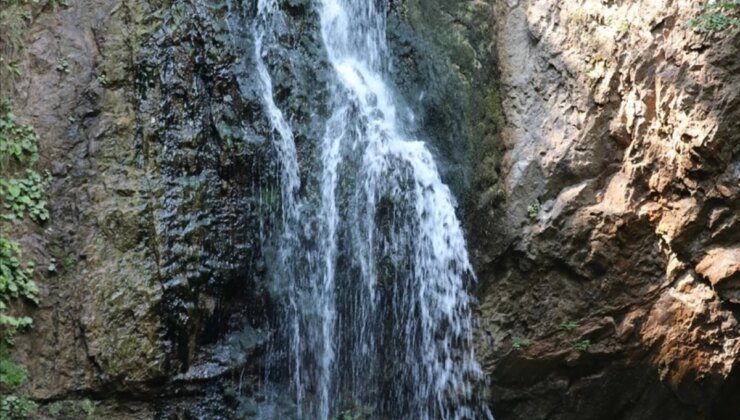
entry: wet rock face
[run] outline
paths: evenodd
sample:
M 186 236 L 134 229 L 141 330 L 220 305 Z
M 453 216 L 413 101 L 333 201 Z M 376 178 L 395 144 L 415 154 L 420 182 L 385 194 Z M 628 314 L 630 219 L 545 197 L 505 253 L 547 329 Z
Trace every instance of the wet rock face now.
M 470 206 L 476 200 L 471 195 L 474 186 L 490 173 L 478 167 L 483 158 L 498 151 L 496 115 L 498 111 L 496 101 L 497 96 L 493 28 L 493 1 L 409 0 L 391 0 L 388 21 L 388 41 L 392 54 L 391 77 L 405 99 L 434 154 L 444 182 L 449 185 L 459 202 L 461 218 L 470 212 Z
M 152 237 L 149 244 L 158 262 L 157 282 L 162 286 L 163 299 L 159 308 L 164 319 L 166 335 L 175 359 L 174 371 L 191 366 L 199 346 L 216 340 L 233 327 L 230 317 L 240 314 L 253 317 L 255 321 L 264 316 L 264 296 L 259 295 L 260 287 L 264 287 L 264 264 L 260 239 L 266 236 L 277 204 L 270 193 L 276 184 L 275 169 L 270 166 L 270 147 L 265 137 L 268 131 L 256 98 L 242 96 L 235 70 L 237 60 L 228 28 L 228 4 L 188 2 L 175 5 L 167 11 L 162 25 L 142 47 L 136 85 L 141 98 L 137 111 L 138 131 L 134 145 L 140 154 L 140 162 L 147 175 L 150 203 L 145 215 Z
M 480 282 L 479 355 L 491 379 L 491 404 L 498 419 L 555 418 L 731 418 L 738 409 L 738 357 L 740 350 L 737 299 L 738 188 L 740 129 L 738 36 L 725 33 L 706 35 L 695 33 L 685 25 L 699 10 L 674 1 L 638 1 L 624 2 L 528 0 L 498 3 L 496 15 L 498 53 L 503 116 L 502 140 L 507 152 L 501 161 L 501 201 L 483 207 L 482 225 L 496 235 L 475 235 L 476 224 L 470 225 Z
M 28 254 L 43 268 L 54 258 L 59 270 L 40 274 L 42 305 L 33 311 L 35 330 L 19 339 L 15 351 L 30 372 L 29 394 L 43 402 L 88 397 L 98 402 L 97 414 L 117 418 L 188 415 L 197 417 L 236 416 L 250 413 L 250 402 L 244 400 L 260 371 L 265 322 L 271 315 L 274 289 L 267 283 L 269 260 L 275 243 L 271 234 L 280 219 L 279 175 L 267 118 L 263 113 L 249 29 L 257 2 L 186 1 L 178 2 L 97 0 L 72 3 L 55 11 L 41 8 L 31 24 L 22 65 L 23 75 L 14 87 L 15 112 L 36 127 L 41 141 L 42 167 L 50 170 L 54 178 L 48 192 L 53 220 L 42 229 L 30 230 L 24 240 Z M 417 6 L 413 20 L 394 11 L 394 28 L 388 32 L 398 56 L 396 77 L 409 103 L 422 120 L 446 165 L 449 178 L 460 188 L 467 188 L 470 129 L 458 121 L 457 107 L 472 115 L 464 92 L 472 91 L 473 67 L 482 75 L 480 63 L 468 57 L 451 59 L 442 53 L 442 43 L 423 37 Z M 285 1 L 286 22 L 267 43 L 265 61 L 273 78 L 275 99 L 294 125 L 304 185 L 313 183 L 311 166 L 319 164 L 313 145 L 321 136 L 322 100 L 326 63 L 318 29 L 318 18 L 308 2 Z M 55 70 L 59 60 L 68 61 L 69 73 Z M 447 41 L 448 51 L 466 40 Z M 451 70 L 465 63 L 459 74 Z M 237 380 L 243 392 L 235 392 Z
M 29 394 L 41 401 L 85 397 L 100 401 L 100 413 L 123 418 L 188 413 L 205 416 L 238 406 L 237 393 L 228 391 L 233 372 L 257 373 L 261 328 L 272 308 L 265 284 L 264 248 L 269 245 L 269 228 L 279 216 L 279 203 L 267 127 L 257 99 L 241 89 L 237 44 L 228 30 L 227 3 L 195 2 L 166 3 L 125 1 L 94 1 L 74 3 L 53 13 L 44 8 L 29 29 L 22 80 L 18 81 L 14 101 L 19 114 L 35 126 L 41 139 L 42 167 L 48 168 L 54 177 L 48 192 L 53 220 L 41 230 L 29 231 L 23 242 L 40 268 L 56 258 L 57 272 L 41 271 L 42 306 L 33 312 L 35 331 L 20 338 L 14 350 L 30 372 Z M 69 62 L 69 73 L 54 69 L 61 58 Z M 249 15 L 234 4 L 233 16 Z
M 394 81 L 435 150 L 444 177 L 460 200 L 478 273 L 479 321 L 476 352 L 490 379 L 490 402 L 497 419 L 572 418 L 731 418 L 738 410 L 738 300 L 738 149 L 740 129 L 738 35 L 699 35 L 683 26 L 697 11 L 670 0 L 638 0 L 626 2 L 532 0 L 488 1 L 410 0 L 391 2 L 388 30 Z M 280 195 L 269 129 L 256 86 L 249 26 L 256 2 L 84 0 L 54 11 L 40 7 L 29 29 L 13 98 L 15 114 L 35 126 L 41 140 L 42 165 L 54 176 L 49 192 L 52 221 L 41 228 L 29 226 L 22 240 L 26 254 L 44 268 L 55 257 L 57 272 L 38 271 L 42 306 L 33 310 L 34 332 L 18 338 L 15 354 L 30 371 L 29 394 L 43 401 L 89 396 L 99 402 L 98 414 L 114 418 L 247 416 L 252 408 L 233 387 L 237 381 L 250 391 L 260 367 L 261 344 L 272 308 L 266 261 L 275 243 L 269 233 L 279 219 Z M 310 1 L 285 0 L 286 20 L 266 55 L 279 106 L 292 115 L 305 184 L 310 184 L 318 124 L 325 62 Z M 69 61 L 69 73 L 55 70 L 60 59 Z
M 27 32 L 23 76 L 15 85 L 14 103 L 20 114 L 35 126 L 40 137 L 41 166 L 49 170 L 54 178 L 48 192 L 52 221 L 41 229 L 29 231 L 24 241 L 38 267 L 46 267 L 53 257 L 58 262 L 56 273 L 37 269 L 42 295 L 42 305 L 31 314 L 35 321 L 34 331 L 19 340 L 15 350 L 30 372 L 30 394 L 37 398 L 64 398 L 78 392 L 85 393 L 102 386 L 127 389 L 134 384 L 161 379 L 168 371 L 167 346 L 161 338 L 161 323 L 157 304 L 162 298 L 161 287 L 154 281 L 157 263 L 149 247 L 145 213 L 148 206 L 146 182 L 141 170 L 135 166 L 133 148 L 136 114 L 129 75 L 134 65 L 134 49 L 123 27 L 139 25 L 142 11 L 133 9 L 133 3 L 94 1 L 86 7 L 39 11 Z M 69 71 L 58 71 L 59 60 L 68 62 Z M 100 81 L 106 75 L 107 87 Z

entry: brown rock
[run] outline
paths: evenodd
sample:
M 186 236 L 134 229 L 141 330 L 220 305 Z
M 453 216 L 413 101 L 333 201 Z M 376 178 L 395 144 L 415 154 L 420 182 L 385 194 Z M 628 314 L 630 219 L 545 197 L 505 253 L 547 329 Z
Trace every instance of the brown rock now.
M 738 146 L 740 139 L 740 55 L 736 36 L 728 33 L 698 34 L 685 25 L 700 9 L 672 1 L 656 3 L 649 0 L 564 2 L 552 0 L 527 0 L 514 5 L 497 4 L 497 46 L 504 125 L 502 139 L 506 149 L 501 167 L 505 193 L 491 214 L 507 215 L 493 223 L 513 246 L 487 250 L 487 242 L 474 237 L 474 254 L 488 257 L 478 261 L 480 313 L 478 353 L 491 380 L 491 404 L 498 419 L 655 419 L 734 418 L 740 408 L 739 336 L 737 315 L 738 291 Z M 586 351 L 551 362 L 556 349 L 587 338 L 592 342 Z M 609 316 L 617 328 L 588 336 L 583 328 Z M 535 201 L 543 204 L 535 228 L 525 209 Z M 513 340 L 527 338 L 532 344 L 524 350 L 511 353 Z M 526 382 L 511 381 L 518 369 L 528 372 Z M 567 332 L 559 327 L 566 321 L 582 326 Z M 708 279 L 712 287 L 702 282 L 696 273 Z
M 740 247 L 736 247 L 730 248 L 718 248 L 710 249 L 695 268 L 697 272 L 709 280 L 714 288 L 721 297 L 734 303 L 740 303 Z

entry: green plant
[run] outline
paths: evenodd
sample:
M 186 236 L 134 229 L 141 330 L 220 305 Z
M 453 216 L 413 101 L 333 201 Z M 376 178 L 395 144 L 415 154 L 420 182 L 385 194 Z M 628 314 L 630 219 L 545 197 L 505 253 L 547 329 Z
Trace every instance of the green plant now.
M 16 76 L 21 76 L 22 72 L 21 74 L 19 63 L 17 61 L 13 61 L 6 64 L 6 66 L 7 70 L 12 74 Z
M 63 412 L 65 408 L 65 405 L 63 401 L 57 401 L 48 405 L 46 408 L 47 413 L 54 417 L 56 417 L 60 416 Z
M 59 6 L 68 7 L 69 5 L 69 1 L 67 0 L 50 0 L 50 2 L 49 2 L 54 10 L 56 10 Z
M 21 419 L 28 419 L 33 412 L 37 409 L 36 403 L 29 399 L 24 397 L 13 395 L 3 396 L 0 402 L 0 419 L 6 419 L 10 420 Z
M 23 298 L 37 302 L 38 289 L 32 279 L 34 264 L 30 263 L 22 264 L 21 259 L 21 251 L 18 243 L 7 238 L 0 232 L 0 326 L 4 334 L 4 339 L 8 344 L 12 344 L 14 334 L 20 329 L 30 326 L 33 321 L 27 317 L 16 317 L 6 314 L 7 304 L 12 300 Z
M 8 388 L 12 390 L 17 388 L 25 382 L 27 378 L 27 372 L 22 366 L 11 360 L 4 354 L 0 354 L 0 385 Z
M 0 201 L 10 213 L 0 213 L 0 387 L 14 389 L 20 386 L 26 379 L 26 371 L 9 358 L 7 348 L 12 345 L 17 331 L 32 326 L 32 318 L 25 316 L 18 316 L 8 313 L 9 304 L 13 301 L 22 299 L 37 303 L 38 290 L 33 280 L 34 262 L 23 262 L 21 246 L 6 235 L 4 223 L 22 218 L 26 216 L 37 222 L 48 219 L 48 213 L 43 196 L 43 182 L 41 176 L 29 168 L 38 160 L 37 137 L 31 126 L 18 124 L 11 112 L 7 101 L 0 100 L 0 175 L 21 173 L 26 175 L 22 178 L 13 177 L 9 178 L 0 177 Z M 9 395 L 0 400 L 0 419 L 23 417 L 35 407 L 34 403 L 20 396 Z
M 0 171 L 4 168 L 11 159 L 21 163 L 32 164 L 36 162 L 38 156 L 37 145 L 38 139 L 32 127 L 28 125 L 20 124 L 16 123 L 16 118 L 10 111 L 10 106 L 7 100 L 0 99 Z
M 579 327 L 579 323 L 572 321 L 565 321 L 567 322 L 563 322 L 560 326 L 561 329 L 566 331 L 570 331 L 574 330 Z
M 63 268 L 68 271 L 74 268 L 77 264 L 77 260 L 74 256 L 70 255 L 68 255 L 63 258 L 62 263 Z
M 590 348 L 591 344 L 590 340 L 586 339 L 584 340 L 579 340 L 575 341 L 572 343 L 572 347 L 577 350 L 583 352 L 587 351 Z
M 527 347 L 531 345 L 531 341 L 525 338 L 516 337 L 513 341 L 512 347 L 517 350 L 519 350 Z
M 699 32 L 706 33 L 704 32 L 721 31 L 732 29 L 734 33 L 740 30 L 740 19 L 737 14 L 740 9 L 740 0 L 732 0 L 728 1 L 720 1 L 712 3 L 707 3 L 701 6 L 702 12 L 697 16 L 688 22 L 688 26 Z
M 37 172 L 30 169 L 26 169 L 26 178 L 4 180 L 0 178 L 0 197 L 3 197 L 3 204 L 4 208 L 10 210 L 11 214 L 5 215 L 5 219 L 21 218 L 26 214 L 33 220 L 39 222 L 48 220 L 49 215 L 44 198 L 44 188 L 49 177 L 43 178 Z
M 30 16 L 30 9 L 32 0 L 0 0 L 0 56 L 0 90 L 0 97 L 9 92 L 11 83 L 5 83 L 11 81 L 12 77 L 20 75 L 20 66 L 17 60 L 24 46 L 24 40 L 27 34 L 27 28 L 29 20 L 25 17 Z
M 36 403 L 23 395 L 13 394 L 28 379 L 26 370 L 10 358 L 9 347 L 13 345 L 16 332 L 32 325 L 31 317 L 12 314 L 10 304 L 19 300 L 26 300 L 37 303 L 38 290 L 33 280 L 34 262 L 24 261 L 20 244 L 9 237 L 4 224 L 10 221 L 14 222 L 26 216 L 38 223 L 49 218 L 43 191 L 47 176 L 43 177 L 32 169 L 38 158 L 38 138 L 32 126 L 18 123 L 5 96 L 12 87 L 12 77 L 21 75 L 21 64 L 18 60 L 23 49 L 27 26 L 32 19 L 31 7 L 38 0 L 0 0 L 0 81 L 0 161 L 0 259 L 0 420 L 29 419 L 37 408 Z M 57 62 L 57 71 L 69 72 L 69 65 L 65 59 Z M 67 4 L 67 0 L 50 0 L 53 7 Z
M 527 209 L 528 215 L 530 219 L 536 219 L 541 209 L 541 205 L 539 201 L 540 200 L 536 200 L 531 204 L 529 205 Z
M 104 73 L 97 75 L 96 79 L 99 84 L 104 87 L 107 86 L 108 82 L 108 79 L 106 74 Z
M 38 291 L 33 280 L 34 263 L 23 263 L 20 245 L 6 236 L 2 223 L 22 218 L 27 215 L 33 220 L 38 222 L 48 219 L 48 213 L 43 195 L 44 181 L 39 174 L 27 167 L 38 161 L 37 137 L 31 126 L 18 124 L 6 100 L 0 100 L 0 169 L 5 170 L 26 167 L 23 178 L 0 178 L 0 203 L 11 212 L 0 214 L 0 331 L 6 343 L 12 344 L 14 335 L 18 330 L 30 326 L 32 322 L 30 318 L 13 316 L 6 313 L 8 305 L 12 300 L 25 299 L 36 303 Z
M 51 257 L 49 264 L 46 269 L 50 272 L 56 272 L 57 268 L 57 262 L 56 258 Z
M 28 399 L 11 393 L 20 387 L 27 379 L 27 372 L 23 367 L 9 358 L 7 350 L 7 344 L 0 342 L 0 393 L 4 394 L 0 399 L 0 419 L 26 419 L 30 413 L 34 411 L 36 407 L 35 403 Z
M 55 68 L 58 71 L 64 73 L 69 73 L 69 64 L 68 60 L 62 58 L 58 59 L 57 64 Z
M 95 404 L 88 398 L 79 401 L 71 400 L 56 401 L 45 407 L 45 411 L 54 418 L 83 419 L 90 419 L 93 417 L 95 410 Z
M 83 399 L 79 404 L 80 409 L 87 417 L 91 417 L 94 413 L 95 409 L 95 406 L 93 402 L 89 399 Z

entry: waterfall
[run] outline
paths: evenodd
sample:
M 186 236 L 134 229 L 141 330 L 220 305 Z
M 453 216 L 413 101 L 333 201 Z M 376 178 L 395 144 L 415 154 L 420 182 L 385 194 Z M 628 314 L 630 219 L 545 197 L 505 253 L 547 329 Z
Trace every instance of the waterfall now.
M 271 381 L 281 379 L 295 406 L 295 417 L 327 419 L 343 414 L 384 418 L 468 418 L 491 417 L 475 390 L 483 375 L 472 352 L 472 322 L 467 284 L 474 279 L 452 194 L 441 179 L 432 155 L 419 136 L 410 114 L 387 79 L 390 63 L 386 37 L 386 6 L 385 1 L 355 0 L 322 0 L 315 4 L 331 73 L 327 106 L 330 114 L 323 126 L 323 137 L 316 141 L 320 162 L 315 191 L 302 192 L 300 168 L 292 126 L 275 101 L 270 73 L 265 60 L 270 43 L 279 42 L 272 29 L 285 24 L 278 0 L 259 0 L 253 25 L 254 53 L 264 111 L 268 117 L 280 170 L 282 209 L 277 257 L 273 263 L 275 280 L 284 286 L 278 330 L 271 349 L 281 354 L 267 369 L 281 370 L 284 374 L 267 374 Z

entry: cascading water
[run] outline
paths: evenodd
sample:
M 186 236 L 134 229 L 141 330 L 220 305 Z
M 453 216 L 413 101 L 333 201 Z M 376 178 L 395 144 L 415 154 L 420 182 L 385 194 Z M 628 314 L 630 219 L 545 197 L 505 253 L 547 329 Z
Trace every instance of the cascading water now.
M 316 6 L 331 74 L 327 104 L 330 116 L 324 123 L 323 136 L 318 143 L 321 173 L 316 176 L 316 191 L 302 192 L 293 128 L 275 101 L 269 69 L 264 60 L 271 42 L 278 42 L 273 28 L 285 24 L 277 0 L 259 0 L 253 25 L 254 53 L 264 108 L 270 123 L 281 172 L 282 217 L 273 277 L 284 286 L 281 317 L 271 349 L 283 356 L 271 358 L 268 368 L 282 373 L 267 372 L 271 381 L 282 379 L 295 405 L 296 417 L 326 419 L 344 413 L 384 418 L 474 418 L 491 416 L 474 390 L 482 375 L 472 353 L 470 301 L 465 284 L 473 278 L 462 231 L 448 187 L 442 183 L 432 156 L 423 142 L 414 140 L 416 127 L 386 79 L 389 63 L 383 1 L 357 0 L 321 0 Z

